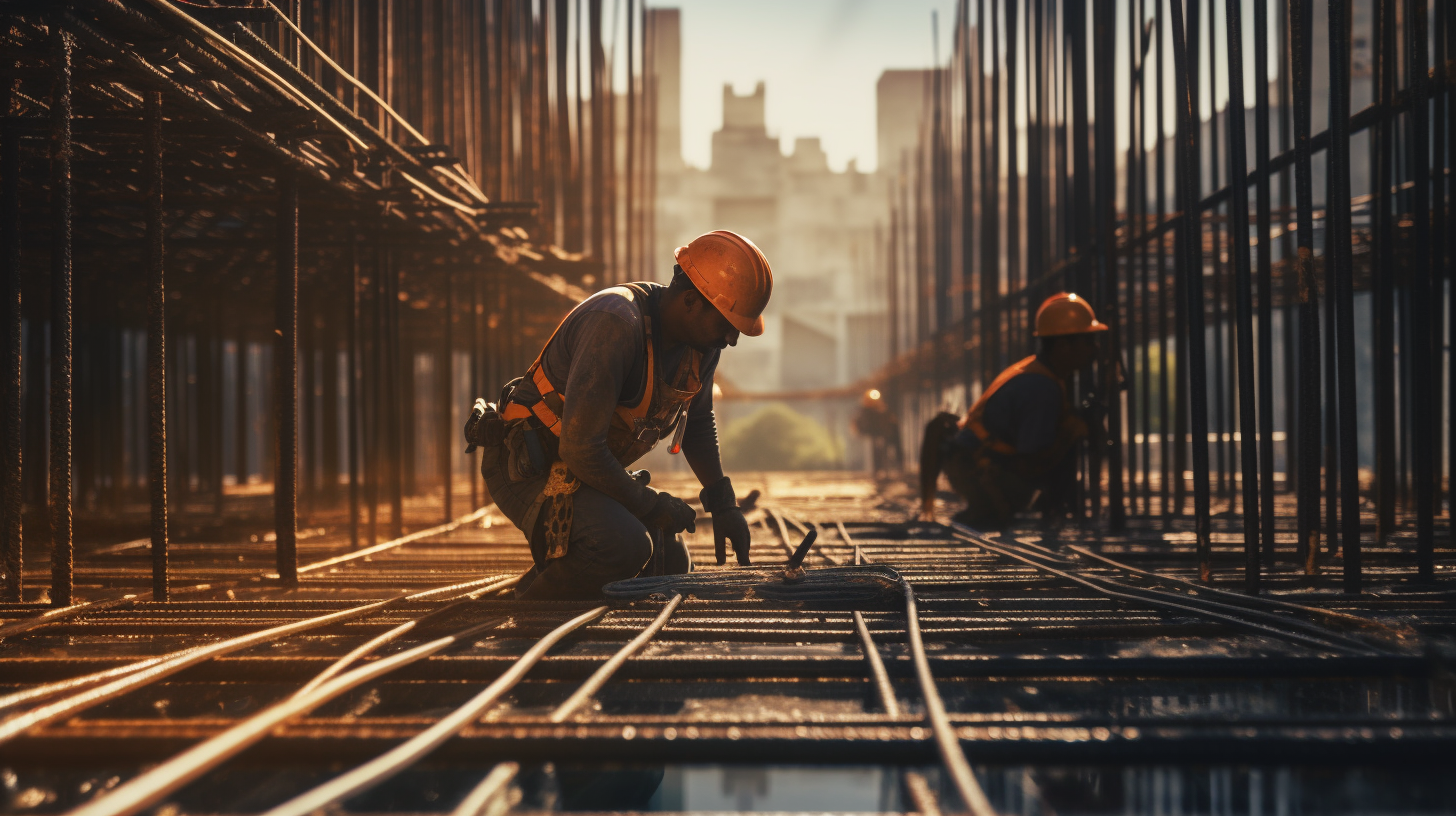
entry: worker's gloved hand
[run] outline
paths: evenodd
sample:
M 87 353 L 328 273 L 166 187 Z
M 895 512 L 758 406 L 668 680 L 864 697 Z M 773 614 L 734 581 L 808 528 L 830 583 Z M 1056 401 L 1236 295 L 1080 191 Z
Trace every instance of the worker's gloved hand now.
M 640 519 L 650 532 L 660 530 L 665 536 L 672 536 L 684 531 L 695 532 L 696 511 L 684 501 L 665 492 L 658 492 L 652 508 Z
M 739 507 L 729 478 L 725 476 L 700 492 L 700 500 L 705 510 L 712 514 L 714 530 L 715 552 L 717 564 L 722 566 L 726 561 L 727 544 L 731 541 L 739 566 L 751 566 L 749 553 L 751 540 L 749 526 L 743 513 Z

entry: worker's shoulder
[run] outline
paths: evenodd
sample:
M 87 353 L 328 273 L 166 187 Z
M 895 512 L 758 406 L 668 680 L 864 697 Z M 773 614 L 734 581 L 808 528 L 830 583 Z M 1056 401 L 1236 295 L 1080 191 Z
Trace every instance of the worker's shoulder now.
M 579 321 L 597 322 L 608 314 L 617 320 L 607 319 L 608 323 L 616 323 L 621 326 L 631 326 L 641 332 L 642 320 L 642 296 L 626 286 L 614 286 L 609 289 L 604 289 L 582 301 L 571 316 Z
M 1054 377 L 1040 371 L 1032 370 L 1024 370 L 1007 381 L 996 396 L 1004 395 L 1013 401 L 1034 400 L 1044 398 L 1061 400 L 1061 385 Z
M 592 314 L 608 314 L 613 315 L 634 326 L 640 326 L 643 319 L 643 312 L 646 306 L 642 292 L 639 288 L 644 284 L 635 284 L 631 286 L 624 285 L 614 286 L 597 292 L 581 303 L 575 312 L 581 316 Z

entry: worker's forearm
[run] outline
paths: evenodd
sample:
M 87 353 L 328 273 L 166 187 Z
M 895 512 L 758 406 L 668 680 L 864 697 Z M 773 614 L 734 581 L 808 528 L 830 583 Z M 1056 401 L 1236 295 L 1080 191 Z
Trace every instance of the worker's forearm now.
M 721 459 L 715 445 L 711 453 L 700 451 L 690 451 L 685 448 L 683 453 L 686 460 L 702 486 L 707 487 L 722 479 L 725 475 L 721 463 Z

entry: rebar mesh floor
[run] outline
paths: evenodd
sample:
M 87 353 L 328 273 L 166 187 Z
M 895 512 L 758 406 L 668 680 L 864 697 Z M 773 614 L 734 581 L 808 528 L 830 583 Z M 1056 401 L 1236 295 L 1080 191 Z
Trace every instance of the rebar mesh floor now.
M 168 604 L 146 602 L 147 548 L 105 548 L 87 557 L 77 590 L 91 606 L 40 624 L 38 605 L 5 607 L 0 636 L 0 753 L 7 813 L 45 813 L 288 813 L 288 803 L 457 718 L 436 745 L 326 805 L 334 812 L 644 811 L 958 812 L 966 807 L 926 699 L 904 599 L 852 608 L 833 600 L 657 598 L 616 605 L 563 633 L 564 625 L 594 605 L 511 601 L 507 581 L 530 565 L 522 535 L 491 508 L 470 521 L 352 559 L 329 528 L 303 548 L 300 586 L 284 590 L 271 576 L 269 543 L 190 545 L 178 553 L 179 581 L 195 588 Z M 1420 813 L 1449 810 L 1456 784 L 1448 771 L 1456 743 L 1450 670 L 1453 597 L 1444 587 L 1413 584 L 1414 560 L 1400 542 L 1368 551 L 1368 592 L 1342 596 L 1335 568 L 1311 576 L 1293 562 L 1274 571 L 1258 601 L 1238 595 L 1241 539 L 1229 516 L 1215 532 L 1216 586 L 1198 585 L 1193 546 L 1180 521 L 1138 516 L 1117 538 L 1069 527 L 1043 538 L 1034 522 L 991 537 L 951 525 L 908 522 L 909 488 L 840 474 L 774 474 L 736 476 L 741 492 L 764 491 L 752 518 L 756 566 L 780 565 L 811 528 L 819 535 L 808 569 L 870 565 L 895 569 L 913 594 L 922 656 L 947 711 L 950 740 L 963 751 L 991 810 L 1003 813 Z M 717 571 L 707 518 L 686 541 L 702 575 Z M 257 733 L 208 760 L 179 754 L 251 728 Z M 579 706 L 562 708 L 619 651 L 628 656 Z M 1456 564 L 1444 537 L 1437 549 L 1439 576 Z M 116 801 L 152 785 L 129 811 Z M 660 485 L 693 494 L 669 476 Z

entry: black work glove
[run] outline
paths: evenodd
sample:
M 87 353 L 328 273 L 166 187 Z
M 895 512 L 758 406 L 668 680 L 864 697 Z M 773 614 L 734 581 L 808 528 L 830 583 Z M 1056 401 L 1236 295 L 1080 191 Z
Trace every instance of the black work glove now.
M 658 492 L 652 508 L 640 519 L 650 532 L 661 531 L 664 536 L 673 536 L 684 531 L 695 532 L 696 511 L 684 501 L 665 492 Z
M 727 543 L 731 541 L 740 566 L 751 566 L 750 549 L 751 537 L 748 523 L 737 503 L 730 479 L 726 476 L 704 489 L 700 494 L 700 500 L 705 510 L 712 514 L 713 520 L 716 561 L 719 566 L 725 564 Z

